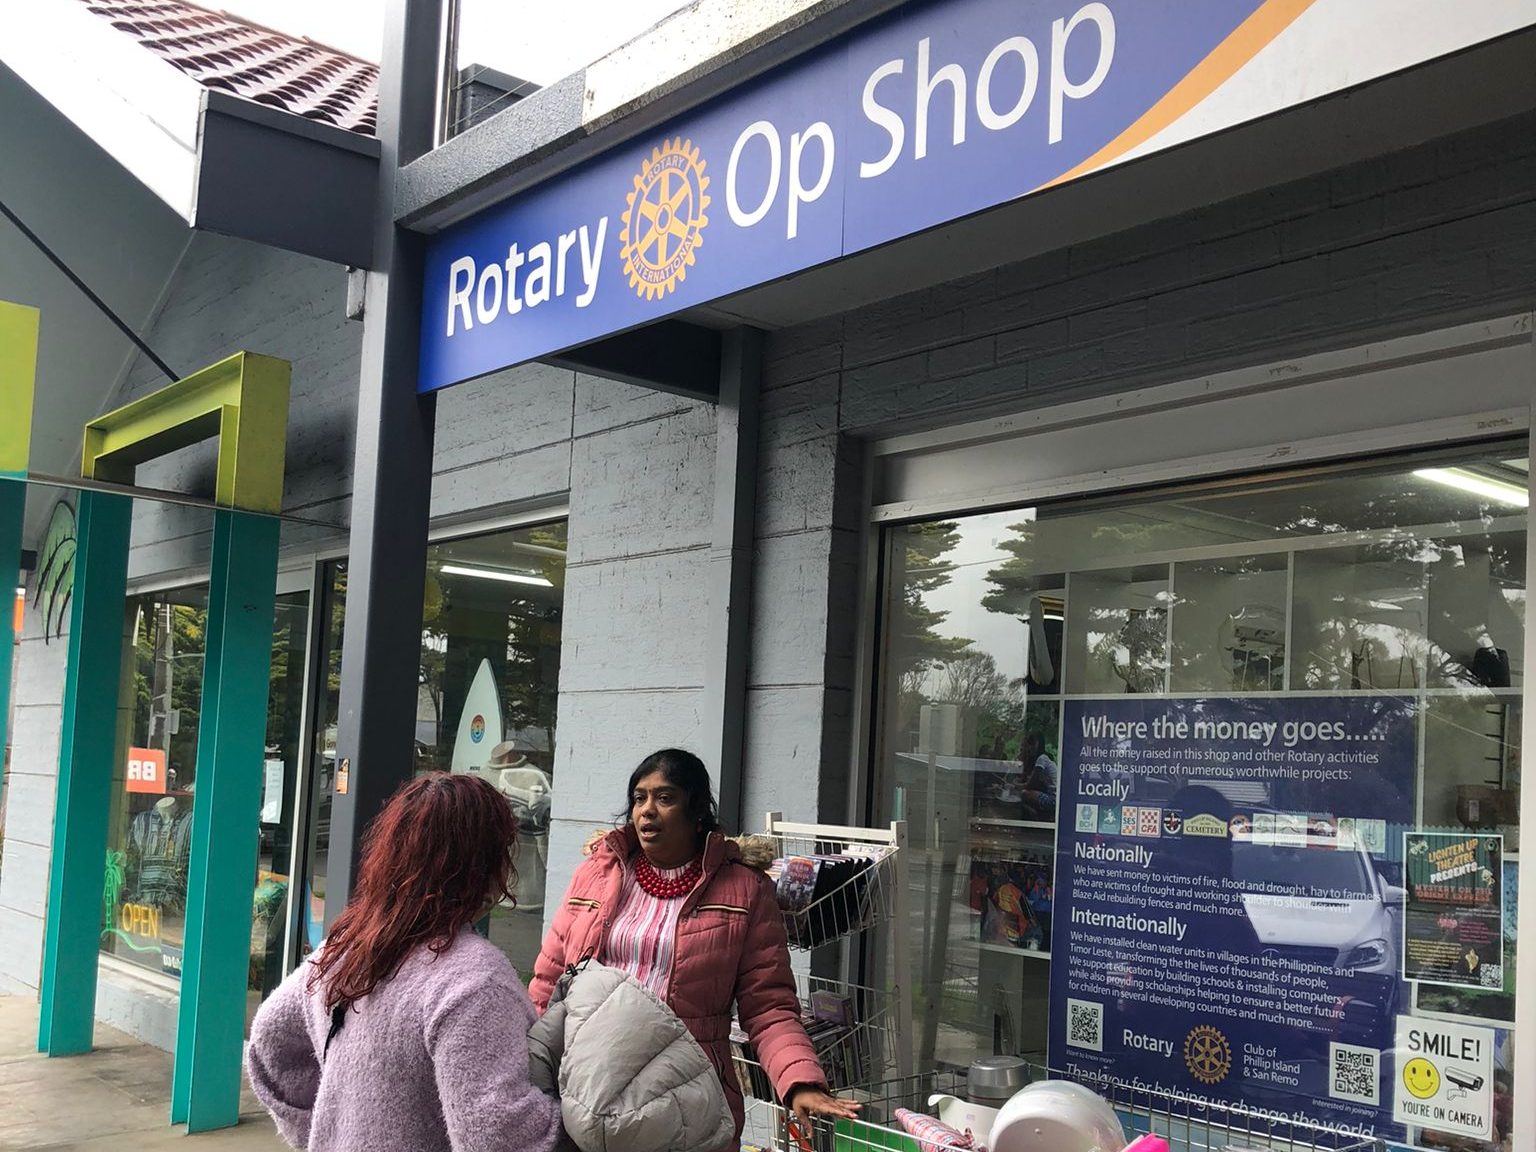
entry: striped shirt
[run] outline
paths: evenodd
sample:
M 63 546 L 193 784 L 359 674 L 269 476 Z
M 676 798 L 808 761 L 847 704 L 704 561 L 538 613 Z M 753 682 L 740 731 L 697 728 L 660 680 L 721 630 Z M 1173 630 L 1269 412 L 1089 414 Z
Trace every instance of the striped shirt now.
M 620 910 L 609 931 L 599 959 L 601 963 L 627 971 L 665 1000 L 673 957 L 678 919 L 685 897 L 662 899 L 650 895 L 638 884 L 633 860 L 626 865 L 620 900 Z M 657 875 L 666 878 L 676 877 L 685 870 L 685 866 L 673 869 L 657 869 Z

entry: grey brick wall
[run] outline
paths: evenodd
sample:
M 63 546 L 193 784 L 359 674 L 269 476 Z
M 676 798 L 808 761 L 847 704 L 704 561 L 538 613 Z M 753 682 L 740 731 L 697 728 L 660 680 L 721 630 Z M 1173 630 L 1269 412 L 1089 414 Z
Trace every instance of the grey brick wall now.
M 848 818 L 848 758 L 856 629 L 863 457 L 860 444 L 840 433 L 837 375 L 817 375 L 782 386 L 787 345 L 772 337 L 768 343 L 760 444 L 743 813 L 752 825 L 763 811 L 779 810 L 792 819 L 839 822 Z
M 1194 375 L 1527 308 L 1536 297 L 1536 119 L 1526 117 L 1251 196 L 895 299 L 823 322 L 775 333 L 770 341 L 769 389 L 792 389 L 836 407 L 839 431 L 863 437 Z
M 581 845 L 594 829 L 609 825 L 623 805 L 628 774 L 645 754 L 663 746 L 693 746 L 700 736 L 705 647 L 704 567 L 712 527 L 715 415 L 712 405 L 582 376 L 577 378 L 570 490 L 569 552 L 564 605 L 555 786 L 549 867 L 549 916 L 580 858 Z
M 433 516 L 458 516 L 497 506 L 515 507 L 546 502 L 570 488 L 572 427 L 575 418 L 576 386 L 573 372 L 536 364 L 500 373 L 448 389 L 438 395 L 434 447 Z

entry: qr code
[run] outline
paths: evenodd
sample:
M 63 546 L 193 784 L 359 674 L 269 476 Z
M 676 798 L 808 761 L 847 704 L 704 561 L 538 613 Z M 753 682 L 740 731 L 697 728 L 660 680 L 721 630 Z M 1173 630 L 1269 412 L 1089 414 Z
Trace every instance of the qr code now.
M 1491 988 L 1502 989 L 1504 983 L 1503 979 L 1502 964 L 1482 964 L 1480 968 L 1480 979 L 1482 988 Z
M 1103 1005 L 1099 1003 L 1068 999 L 1067 1004 L 1068 1015 L 1066 1044 L 1070 1046 L 1099 1052 L 1103 1052 Z
M 1380 1054 L 1378 1050 L 1330 1042 L 1330 1096 L 1337 1099 L 1346 1099 L 1375 1106 L 1379 1104 L 1380 1080 Z

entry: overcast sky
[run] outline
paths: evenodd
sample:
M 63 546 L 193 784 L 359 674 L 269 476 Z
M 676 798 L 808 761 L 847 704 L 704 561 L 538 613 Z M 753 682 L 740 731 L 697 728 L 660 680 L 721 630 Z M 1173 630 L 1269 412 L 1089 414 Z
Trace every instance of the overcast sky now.
M 688 0 L 462 0 L 459 65 L 484 64 L 543 85 L 561 78 L 624 43 L 685 4 Z M 382 43 L 383 0 L 200 0 L 205 4 L 293 34 L 307 36 L 366 59 L 378 61 Z

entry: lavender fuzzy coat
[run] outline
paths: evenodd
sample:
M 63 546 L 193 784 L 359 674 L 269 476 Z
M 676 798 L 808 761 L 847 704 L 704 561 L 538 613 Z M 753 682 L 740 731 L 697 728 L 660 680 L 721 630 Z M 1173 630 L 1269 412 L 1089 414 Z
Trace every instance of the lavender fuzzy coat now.
M 322 1152 L 551 1152 L 560 1132 L 560 1103 L 531 1085 L 526 1035 L 536 1013 L 509 960 L 493 945 L 467 929 L 437 957 L 423 947 L 410 955 L 393 978 L 357 1004 L 321 1059 L 331 1020 L 320 995 L 305 992 L 311 965 L 300 965 L 259 1009 L 254 1021 L 246 1060 L 252 1088 L 292 1147 Z

